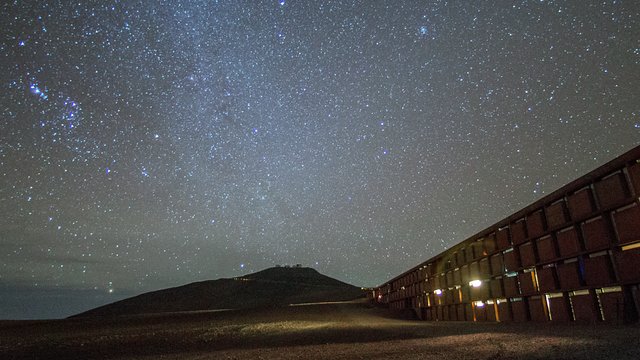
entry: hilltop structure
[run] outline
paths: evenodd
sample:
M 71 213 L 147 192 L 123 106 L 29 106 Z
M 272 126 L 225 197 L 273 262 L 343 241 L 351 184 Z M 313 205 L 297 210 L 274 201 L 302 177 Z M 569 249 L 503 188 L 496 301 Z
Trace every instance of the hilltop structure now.
M 397 276 L 370 292 L 373 299 L 394 309 L 414 309 L 418 316 L 425 320 L 596 322 L 637 323 L 640 304 L 640 145 L 628 152 L 449 249 Z
M 114 316 L 195 311 L 241 309 L 286 306 L 290 304 L 344 301 L 365 297 L 364 291 L 360 288 L 321 274 L 314 269 L 300 266 L 293 267 L 273 267 L 255 273 L 233 278 L 196 282 L 181 286 L 146 293 L 96 308 L 73 317 Z

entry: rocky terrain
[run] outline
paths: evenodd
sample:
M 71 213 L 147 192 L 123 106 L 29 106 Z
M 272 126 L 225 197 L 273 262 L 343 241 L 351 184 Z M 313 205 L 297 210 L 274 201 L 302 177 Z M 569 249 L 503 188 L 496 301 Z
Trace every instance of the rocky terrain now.
M 636 326 L 512 323 L 429 322 L 395 318 L 387 309 L 375 307 L 364 300 L 347 302 L 222 311 L 206 311 L 113 317 L 87 317 L 59 320 L 37 321 L 0 321 L 0 359 L 94 359 L 99 358 L 138 359 L 445 359 L 640 359 L 640 327 Z

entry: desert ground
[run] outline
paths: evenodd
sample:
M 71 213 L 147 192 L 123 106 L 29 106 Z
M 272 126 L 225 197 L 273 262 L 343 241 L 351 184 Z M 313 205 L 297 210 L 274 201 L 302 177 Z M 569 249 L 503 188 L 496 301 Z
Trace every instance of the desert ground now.
M 26 321 L 0 321 L 0 359 L 79 359 L 102 358 L 133 359 L 426 359 L 640 359 L 640 326 L 568 324 L 433 322 L 402 319 L 385 309 L 361 301 L 315 304 L 275 308 L 223 311 L 209 311 L 106 318 L 83 318 L 60 320 Z

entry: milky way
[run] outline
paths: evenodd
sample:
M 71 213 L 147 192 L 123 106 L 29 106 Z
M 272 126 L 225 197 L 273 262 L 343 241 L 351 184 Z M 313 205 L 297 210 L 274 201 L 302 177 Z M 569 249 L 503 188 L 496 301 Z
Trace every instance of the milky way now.
M 99 302 L 113 301 L 123 296 L 199 280 L 235 276 L 278 264 L 301 264 L 355 285 L 373 286 L 446 249 L 640 143 L 640 3 L 633 1 L 494 1 L 487 2 L 407 1 L 279 1 L 111 1 L 89 2 L 18 1 L 1 5 L 0 77 L 0 292 L 15 305 L 0 316 L 30 317 L 35 311 L 15 306 L 27 296 L 48 304 L 53 296 L 76 297 L 76 303 L 39 316 L 68 314 L 91 305 L 85 294 L 102 294 Z

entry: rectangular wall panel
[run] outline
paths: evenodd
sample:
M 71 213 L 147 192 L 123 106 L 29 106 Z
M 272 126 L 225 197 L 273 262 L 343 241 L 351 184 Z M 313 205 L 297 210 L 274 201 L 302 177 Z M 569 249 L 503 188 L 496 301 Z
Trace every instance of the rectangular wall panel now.
M 636 162 L 629 167 L 628 168 L 628 172 L 635 192 L 635 197 L 640 197 L 640 164 L 637 160 Z
M 461 266 L 465 264 L 466 262 L 464 251 L 464 249 L 461 249 L 461 250 L 457 252 L 454 255 L 455 260 L 456 258 L 456 266 L 460 267 Z
M 461 277 L 461 284 L 465 284 L 468 283 L 469 279 L 469 265 L 465 265 L 460 269 Z
M 546 218 L 549 229 L 555 229 L 561 226 L 566 223 L 569 219 L 567 215 L 567 210 L 566 205 L 564 199 L 551 205 L 545 209 Z
M 537 292 L 535 283 L 534 272 L 526 272 L 524 273 L 518 274 L 518 279 L 520 284 L 520 288 L 523 295 L 529 295 L 533 294 Z
M 520 295 L 519 288 L 518 279 L 519 278 L 515 276 L 513 277 L 505 277 L 502 279 L 503 283 L 503 287 L 505 296 L 508 297 L 516 297 Z
M 502 286 L 502 280 L 503 279 L 500 278 L 496 279 L 492 279 L 489 284 L 491 293 L 492 298 L 501 298 L 505 296 Z
M 487 253 L 490 254 L 496 251 L 497 249 L 497 245 L 495 237 L 495 234 L 491 234 L 487 236 L 486 236 L 483 241 L 484 248 Z
M 524 219 L 521 219 L 510 225 L 511 239 L 514 245 L 515 245 L 519 244 L 523 242 L 527 239 L 526 228 L 526 223 Z
M 601 216 L 585 221 L 582 225 L 583 232 L 585 243 L 585 248 L 589 251 L 601 250 L 609 247 L 612 241 L 611 238 L 611 232 L 605 220 Z
M 489 278 L 491 274 L 489 262 L 489 258 L 485 257 L 479 261 L 479 274 L 481 279 L 485 279 Z
M 484 250 L 483 242 L 481 241 L 476 241 L 472 243 L 474 258 L 472 259 L 477 260 L 487 255 Z
M 614 213 L 614 220 L 620 244 L 626 244 L 638 241 L 640 241 L 640 206 L 634 204 Z
M 500 275 L 504 273 L 504 268 L 502 259 L 502 255 L 503 254 L 499 253 L 490 257 L 491 270 L 491 274 L 495 276 Z
M 465 317 L 466 321 L 473 321 L 473 315 L 472 306 L 470 303 L 466 303 L 468 304 L 465 304 Z
M 489 285 L 491 284 L 484 283 L 479 287 L 473 287 L 470 289 L 471 295 L 471 301 L 477 301 L 482 300 L 482 301 L 486 300 L 490 298 L 489 293 Z
M 578 262 L 562 263 L 557 265 L 557 272 L 561 290 L 567 290 L 576 289 L 581 287 L 579 273 Z
M 454 298 L 454 294 L 453 289 L 448 289 L 444 291 L 444 304 L 448 305 L 453 304 Z
M 530 238 L 542 236 L 545 230 L 544 215 L 542 210 L 539 210 L 527 216 L 526 221 L 526 225 L 528 237 Z
M 587 293 L 588 294 L 570 296 L 571 302 L 575 319 L 575 321 L 579 322 L 592 323 L 597 322 L 599 319 L 597 302 L 593 300 L 595 300 L 592 295 Z
M 569 257 L 577 254 L 581 250 L 580 248 L 578 234 L 574 227 L 570 227 L 562 230 L 556 233 L 557 242 L 561 257 Z
M 546 293 L 551 292 L 557 291 L 557 287 L 555 281 L 555 266 L 553 267 L 544 267 L 540 268 L 537 272 L 537 277 L 538 279 L 540 292 Z
M 601 208 L 604 209 L 610 208 L 615 205 L 619 204 L 629 197 L 628 189 L 627 188 L 623 173 L 616 173 L 609 176 L 600 181 L 595 183 L 596 194 Z
M 531 319 L 532 321 L 543 322 L 549 320 L 547 315 L 546 308 L 546 301 L 543 297 L 539 296 L 533 296 L 528 299 L 528 303 Z
M 618 273 L 620 277 L 620 281 L 623 283 L 640 283 L 640 247 L 614 253 L 617 264 Z
M 520 256 L 521 262 L 523 266 L 528 267 L 526 266 L 531 266 L 536 264 L 536 260 L 535 258 L 534 251 L 531 241 L 519 246 Z
M 515 271 L 520 268 L 520 267 L 515 251 L 511 251 L 503 253 L 503 256 L 505 268 L 507 272 Z
M 444 321 L 449 321 L 451 320 L 450 313 L 450 307 L 448 306 L 442 306 L 442 314 L 443 312 L 442 319 Z
M 462 283 L 461 272 L 459 268 L 458 270 L 454 270 L 453 275 L 453 280 L 454 284 L 459 285 L 463 284 Z
M 613 274 L 611 272 L 610 256 L 606 255 L 602 255 L 600 256 L 590 256 L 584 259 L 584 263 L 585 281 L 588 286 L 603 286 L 608 285 L 614 282 Z
M 511 308 L 512 312 L 513 320 L 517 322 L 523 322 L 528 320 L 528 310 L 526 302 L 521 298 L 517 299 L 511 299 Z
M 497 300 L 497 304 L 498 314 L 500 321 L 506 322 L 513 321 L 513 318 L 512 313 L 510 309 L 510 303 L 505 300 Z
M 471 263 L 475 258 L 474 251 L 474 247 L 470 245 L 471 246 L 467 246 L 465 250 L 465 259 L 466 263 Z
M 604 322 L 622 323 L 623 319 L 624 302 L 623 295 L 621 291 L 615 291 L 617 292 L 602 293 L 598 295 L 601 307 Z
M 446 282 L 446 286 L 449 287 L 454 285 L 453 278 L 453 273 L 452 271 L 448 271 L 445 276 Z
M 465 308 L 466 305 L 464 304 L 460 304 L 456 306 L 457 316 L 457 320 L 460 321 L 466 321 Z
M 571 310 L 567 302 L 563 296 L 557 297 L 548 299 L 548 303 L 550 315 L 553 322 L 567 322 L 572 321 L 572 317 Z
M 479 264 L 478 262 L 474 262 L 470 264 L 469 269 L 470 272 L 469 273 L 470 280 L 474 280 L 482 278 L 480 276 Z
M 509 229 L 507 228 L 502 228 L 504 229 L 499 229 L 496 234 L 496 239 L 497 245 L 499 250 L 504 250 L 510 247 L 511 245 L 510 240 Z
M 550 236 L 546 236 L 541 238 L 536 241 L 538 253 L 540 261 L 549 261 L 553 260 L 557 258 L 557 256 L 554 243 L 554 239 Z
M 487 321 L 486 310 L 487 306 L 484 303 L 480 305 L 476 305 L 474 308 L 474 313 L 476 321 L 481 322 Z
M 592 193 L 590 188 L 584 188 L 568 196 L 568 205 L 571 218 L 575 221 L 583 219 L 592 214 L 595 210 L 594 202 Z

